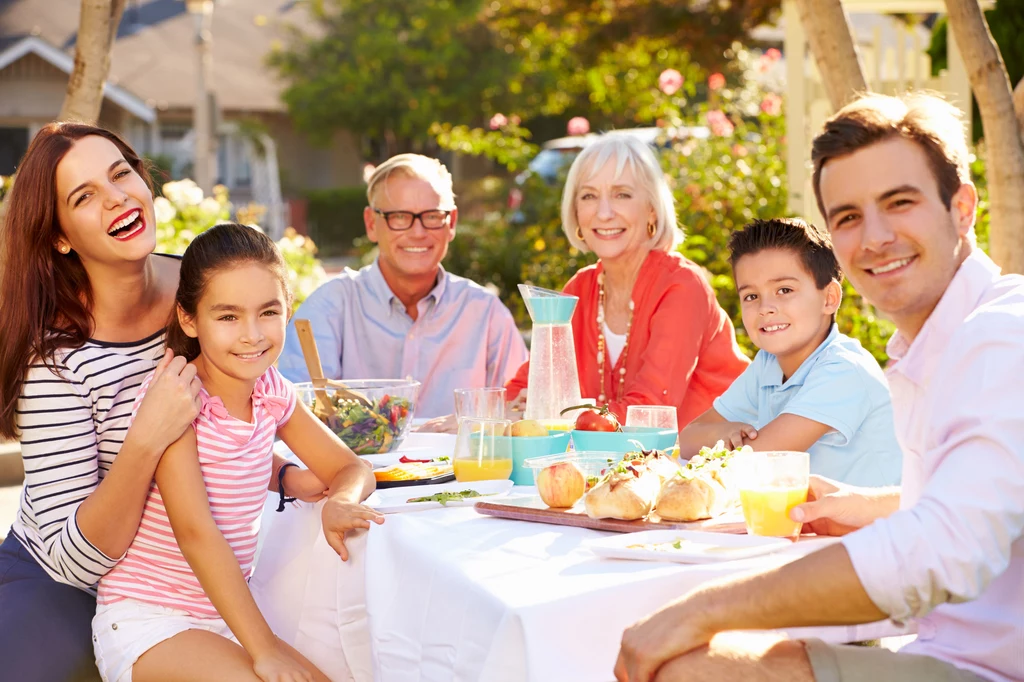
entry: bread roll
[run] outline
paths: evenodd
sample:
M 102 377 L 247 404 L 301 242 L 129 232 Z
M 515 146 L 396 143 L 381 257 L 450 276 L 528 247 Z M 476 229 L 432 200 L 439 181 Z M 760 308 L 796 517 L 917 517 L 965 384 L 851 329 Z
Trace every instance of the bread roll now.
M 585 495 L 584 500 L 586 512 L 592 518 L 611 518 L 625 520 L 643 519 L 652 510 L 661 485 L 661 480 L 656 473 L 641 464 L 632 464 L 623 462 Z

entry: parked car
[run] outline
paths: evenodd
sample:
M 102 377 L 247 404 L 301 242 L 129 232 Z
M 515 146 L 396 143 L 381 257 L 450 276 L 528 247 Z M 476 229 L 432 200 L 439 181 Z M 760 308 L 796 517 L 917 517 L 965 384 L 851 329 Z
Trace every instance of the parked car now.
M 508 207 L 512 214 L 511 220 L 516 224 L 526 222 L 524 203 L 526 186 L 533 177 L 552 187 L 563 180 L 572 162 L 582 150 L 600 138 L 601 134 L 589 133 L 584 135 L 557 138 L 544 143 L 541 149 L 528 165 L 527 169 L 516 176 L 508 197 Z M 625 129 L 618 131 L 639 138 L 657 150 L 679 140 L 688 138 L 705 139 L 710 135 L 709 129 L 701 126 L 668 129 L 657 127 L 645 127 Z

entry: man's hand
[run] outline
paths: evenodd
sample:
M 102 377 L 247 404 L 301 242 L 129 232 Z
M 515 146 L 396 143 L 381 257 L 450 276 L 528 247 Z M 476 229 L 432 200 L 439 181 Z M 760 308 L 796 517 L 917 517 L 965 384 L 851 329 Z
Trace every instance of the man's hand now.
M 345 537 L 348 532 L 361 529 L 369 529 L 372 522 L 379 525 L 384 523 L 384 515 L 371 508 L 361 504 L 328 498 L 322 511 L 322 524 L 325 537 L 328 543 L 338 554 L 343 561 L 348 561 L 349 554 L 345 543 Z
M 621 647 L 614 671 L 617 682 L 650 682 L 661 666 L 673 659 L 707 644 L 715 633 L 704 631 L 700 624 L 700 610 L 694 608 L 692 596 L 687 596 L 626 629 L 623 635 Z
M 316 477 L 312 471 L 298 467 L 287 467 L 282 481 L 286 495 L 304 502 L 316 502 L 325 497 L 327 493 L 327 486 Z
M 415 431 L 419 432 L 456 434 L 458 431 L 458 423 L 454 415 L 448 415 L 428 420 L 417 427 Z
M 736 422 L 729 423 L 733 428 L 725 439 L 725 445 L 730 449 L 734 450 L 742 447 L 749 442 L 757 438 L 757 430 L 752 426 L 748 424 Z
M 802 533 L 812 532 L 818 535 L 840 536 L 850 533 L 894 512 L 898 508 L 899 496 L 895 489 L 873 495 L 867 494 L 872 491 L 849 486 L 823 477 L 811 475 L 807 503 L 796 506 L 790 512 L 791 520 L 804 523 Z
M 506 416 L 511 419 L 517 417 L 519 413 L 525 413 L 527 394 L 527 389 L 523 388 L 520 393 L 511 400 L 506 403 Z

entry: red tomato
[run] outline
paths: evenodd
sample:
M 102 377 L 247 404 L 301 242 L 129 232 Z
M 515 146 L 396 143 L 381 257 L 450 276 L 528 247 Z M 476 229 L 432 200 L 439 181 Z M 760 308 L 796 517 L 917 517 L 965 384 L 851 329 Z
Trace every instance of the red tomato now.
M 621 430 L 617 418 L 613 413 L 605 411 L 604 413 L 596 409 L 586 409 L 579 414 L 575 422 L 575 428 L 578 430 L 587 431 L 616 432 Z

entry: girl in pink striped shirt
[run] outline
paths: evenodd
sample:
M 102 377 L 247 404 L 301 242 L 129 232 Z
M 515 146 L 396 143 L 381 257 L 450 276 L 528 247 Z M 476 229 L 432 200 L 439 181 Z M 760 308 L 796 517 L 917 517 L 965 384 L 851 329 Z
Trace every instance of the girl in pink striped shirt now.
M 99 582 L 98 607 L 93 626 L 97 664 L 105 682 L 142 682 L 161 680 L 242 680 L 270 682 L 305 682 L 328 679 L 305 658 L 274 635 L 256 606 L 247 584 L 256 547 L 258 528 L 271 474 L 273 440 L 278 434 L 320 480 L 330 485 L 332 498 L 343 499 L 341 528 L 353 530 L 383 522 L 382 515 L 360 504 L 375 488 L 370 470 L 298 401 L 293 386 L 272 367 L 282 349 L 290 300 L 283 259 L 273 242 L 261 232 L 242 225 L 223 224 L 198 235 L 183 256 L 175 317 L 168 327 L 167 346 L 194 363 L 203 385 L 200 413 L 189 430 L 165 452 L 156 471 L 137 535 L 119 564 Z M 135 404 L 137 409 L 154 375 L 146 377 Z M 343 534 L 332 543 L 346 560 Z

